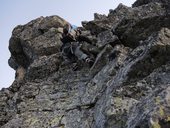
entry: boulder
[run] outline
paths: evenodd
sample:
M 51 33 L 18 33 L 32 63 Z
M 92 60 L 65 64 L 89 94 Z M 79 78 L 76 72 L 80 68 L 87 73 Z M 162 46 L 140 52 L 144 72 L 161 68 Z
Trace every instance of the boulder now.
M 64 25 L 68 23 L 68 22 L 58 16 L 51 16 L 47 17 L 41 17 L 31 21 L 28 24 L 24 25 L 20 25 L 13 29 L 12 35 L 9 42 L 9 49 L 11 53 L 12 58 L 9 61 L 10 65 L 15 69 L 16 66 L 15 65 L 21 66 L 26 68 L 36 59 L 40 57 L 45 55 L 49 55 L 57 53 L 60 51 L 60 48 L 62 44 L 60 40 L 61 36 L 62 33 L 61 33 L 60 29 L 64 27 Z

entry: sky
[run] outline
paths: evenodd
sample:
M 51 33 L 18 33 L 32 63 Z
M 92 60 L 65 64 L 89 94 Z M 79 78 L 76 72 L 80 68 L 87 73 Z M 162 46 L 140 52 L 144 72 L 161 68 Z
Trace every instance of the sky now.
M 10 36 L 11 38 L 12 30 L 18 25 L 23 25 L 34 19 L 35 19 L 41 16 L 46 16 L 57 15 L 63 18 L 72 24 L 79 26 L 81 25 L 81 21 L 88 21 L 93 20 L 94 16 L 94 13 L 104 14 L 108 14 L 110 9 L 114 9 L 119 5 L 117 4 L 122 3 L 127 6 L 131 7 L 131 5 L 137 0 L 1 0 L 0 3 L 0 45 L 1 43 L 0 50 L 0 89 L 2 88 L 6 88 L 10 86 L 14 80 L 15 75 L 15 71 L 11 68 L 8 65 L 8 60 L 10 57 L 10 53 L 8 49 L 9 42 Z

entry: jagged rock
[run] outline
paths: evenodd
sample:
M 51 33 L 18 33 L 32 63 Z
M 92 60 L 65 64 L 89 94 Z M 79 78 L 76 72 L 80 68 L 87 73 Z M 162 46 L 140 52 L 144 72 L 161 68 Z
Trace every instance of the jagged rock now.
M 15 69 L 16 66 L 15 65 L 21 66 L 27 68 L 33 61 L 41 56 L 54 54 L 60 51 L 61 44 L 60 38 L 62 33 L 59 31 L 67 22 L 63 19 L 57 16 L 52 16 L 43 18 L 45 17 L 36 18 L 38 19 L 32 21 L 27 24 L 22 26 L 20 25 L 15 28 L 12 33 L 12 37 L 10 38 L 9 45 L 9 49 L 12 55 L 12 59 L 9 60 L 9 65 Z
M 162 27 L 166 27 L 169 28 L 169 16 L 166 16 L 167 13 L 162 4 L 156 3 L 150 3 L 149 5 L 141 6 L 137 8 L 133 8 L 133 10 L 134 16 L 128 18 L 123 19 L 116 29 L 115 32 L 123 43 L 125 45 L 133 48 L 139 45 L 140 44 L 140 40 L 144 40 L 153 33 L 156 32 L 158 32 Z M 155 27 L 156 26 L 158 27 Z
M 96 35 L 107 30 L 110 30 L 112 28 L 114 29 L 117 25 L 124 17 L 129 17 L 127 16 L 131 15 L 131 10 L 132 10 L 131 8 L 126 6 L 122 4 L 120 4 L 114 11 L 110 10 L 110 12 L 107 17 L 104 17 L 97 20 L 86 22 L 82 22 L 83 27 L 88 30 L 90 30 L 92 34 Z
M 110 28 L 105 26 L 107 22 L 106 19 L 104 25 L 103 22 L 105 20 L 99 21 L 101 20 L 97 20 L 97 21 L 83 22 L 82 23 L 83 27 L 87 28 L 86 29 L 91 31 L 91 33 L 96 35 L 103 31 L 105 31 L 109 29 Z
M 114 10 L 110 9 L 109 12 L 108 17 L 111 18 L 115 18 L 116 21 L 116 19 L 121 20 L 123 18 L 128 16 L 132 14 L 131 13 L 132 9 L 131 8 L 124 5 L 123 4 L 119 4 L 117 8 Z
M 142 118 L 137 118 L 133 115 L 132 117 L 140 120 L 138 120 L 141 124 L 135 124 L 132 120 L 131 125 L 128 124 L 129 114 L 130 116 L 133 112 L 130 111 L 132 107 L 128 108 L 130 106 L 131 106 L 133 100 L 133 107 L 136 103 L 136 106 L 140 101 L 141 103 L 143 98 L 147 103 L 149 101 L 145 99 L 150 94 L 155 96 L 153 90 L 154 90 L 158 89 L 155 87 L 160 86 L 163 88 L 164 83 L 167 87 L 169 85 L 169 81 L 166 80 L 169 76 L 167 69 L 164 77 L 165 79 L 160 80 L 160 82 L 155 74 L 153 78 L 152 77 L 150 81 L 156 80 L 155 81 L 155 83 L 149 83 L 147 87 L 145 87 L 146 85 L 142 87 L 139 81 L 143 79 L 152 73 L 159 74 L 154 71 L 154 70 L 160 67 L 160 68 L 164 67 L 164 65 L 170 61 L 168 58 L 169 54 L 170 54 L 169 49 L 169 45 L 170 45 L 168 40 L 169 38 L 169 29 L 162 29 L 161 31 L 152 37 L 148 37 L 150 38 L 142 45 L 133 50 L 126 59 L 122 62 L 124 66 L 121 66 L 121 67 L 115 75 L 112 80 L 109 81 L 107 89 L 104 95 L 98 102 L 99 105 L 96 106 L 98 111 L 95 113 L 99 113 L 96 117 L 96 124 L 98 128 L 99 126 L 106 127 L 111 127 L 110 124 L 113 126 L 120 128 L 122 127 L 135 128 L 139 126 L 143 128 L 147 127 L 145 126 L 147 125 L 141 126 L 143 120 L 144 121 L 149 121 L 147 117 L 140 119 Z M 124 109 L 126 110 L 117 111 L 115 115 L 116 108 L 117 110 L 122 109 L 122 105 L 126 104 L 128 98 L 130 103 L 125 105 L 128 107 Z M 115 99 L 113 98 L 117 98 L 118 101 L 113 103 L 117 103 L 118 105 L 117 107 L 113 109 L 112 102 L 110 101 Z M 159 54 L 152 54 L 153 51 L 157 52 Z M 104 106 L 102 106 L 102 104 L 106 104 L 109 103 L 108 105 Z M 140 72 L 135 74 L 134 70 Z M 149 86 L 152 86 L 151 87 L 150 91 L 148 91 Z M 156 83 L 157 80 L 161 83 Z M 109 115 L 106 110 L 109 110 Z M 155 107 L 151 108 L 149 109 L 155 109 Z M 169 69 L 167 64 L 166 68 Z M 116 104 L 113 105 L 116 106 Z M 163 119 L 166 120 L 166 118 Z M 152 61 L 153 58 L 153 63 Z M 154 64 L 149 64 L 152 63 Z M 138 68 L 137 70 L 135 69 Z M 138 84 L 140 85 L 135 85 Z M 140 111 L 140 106 L 139 109 Z M 115 118 L 116 115 L 116 120 Z
M 170 3 L 170 1 L 166 0 L 137 0 L 132 6 L 132 7 L 136 7 L 140 6 L 153 2 L 163 3 L 169 5 Z
M 92 33 L 88 30 L 81 30 L 81 35 L 88 38 L 94 46 L 97 42 L 97 40 L 96 36 L 90 34 Z
M 28 59 L 24 53 L 23 49 L 22 48 L 20 39 L 17 37 L 11 37 L 9 43 L 10 41 L 9 48 L 9 49 L 12 55 L 9 61 L 9 63 L 11 66 L 12 67 L 15 69 L 16 69 L 20 66 L 27 68 L 30 63 Z
M 16 62 L 15 58 L 11 55 L 11 56 L 8 61 L 9 66 L 15 70 L 17 70 L 17 69 L 19 66 Z
M 94 74 L 95 73 L 99 71 L 103 68 L 104 64 L 105 66 L 107 62 L 108 64 L 109 58 L 110 57 L 108 57 L 111 53 L 113 49 L 113 47 L 112 46 L 108 44 L 109 45 L 106 45 L 103 49 L 98 55 L 96 58 L 94 63 L 92 67 L 91 66 L 91 70 Z
M 40 79 L 46 77 L 47 77 L 51 74 L 58 70 L 59 68 L 59 66 L 61 62 L 62 58 L 60 54 L 52 54 L 54 55 L 46 56 L 42 56 L 39 58 L 33 61 L 33 62 L 29 67 L 27 71 L 27 79 Z
M 102 14 L 95 13 L 94 16 L 94 20 L 102 20 L 106 18 L 106 15 L 102 15 Z
M 131 108 L 133 108 L 130 113 L 129 118 L 127 122 L 127 126 L 128 128 L 139 127 L 139 126 L 143 128 L 148 127 L 155 127 L 155 125 L 160 127 L 161 128 L 168 128 L 170 125 L 168 118 L 169 116 L 169 108 L 166 107 L 169 106 L 169 102 L 166 101 L 169 100 L 169 80 L 168 82 L 169 76 L 169 64 L 164 66 L 154 71 L 154 73 L 153 73 L 144 79 L 140 81 L 135 85 L 134 84 L 131 88 L 132 90 L 134 86 L 135 88 L 135 89 L 139 90 L 139 94 L 138 92 L 139 97 L 137 96 L 139 99 L 141 98 L 140 102 L 135 106 Z M 167 70 L 166 75 L 164 72 L 165 68 Z M 136 116 L 140 118 L 136 119 L 138 118 L 135 119 L 134 117 Z M 140 89 L 142 93 L 144 94 L 140 94 Z M 125 86 L 126 90 L 128 90 L 130 89 L 127 89 Z M 140 109 L 140 110 L 138 109 L 139 107 Z M 141 90 L 146 90 L 144 91 Z
M 61 43 L 60 39 L 63 26 L 68 22 L 57 16 L 45 17 L 41 17 L 32 21 L 25 25 L 19 25 L 13 31 L 9 44 L 9 48 L 11 55 L 9 61 L 9 65 L 16 70 L 16 79 L 9 88 L 0 90 L 0 127 L 5 128 L 18 127 L 27 128 L 170 128 L 170 102 L 170 37 L 169 10 L 168 0 L 163 1 L 147 1 L 137 0 L 133 8 L 127 7 L 121 4 L 114 10 L 111 10 L 107 17 L 99 14 L 95 14 L 94 21 L 84 22 L 83 27 L 80 27 L 83 36 L 89 38 L 91 43 L 81 42 L 81 48 L 83 52 L 93 57 L 95 61 L 92 67 L 89 67 L 89 64 L 79 60 L 68 64 L 63 58 L 60 52 Z M 76 63 L 80 67 L 75 71 L 73 70 Z
M 108 31 L 102 32 L 99 34 L 98 35 L 98 42 L 96 43 L 97 47 L 101 48 L 108 44 L 112 45 L 114 47 L 119 41 L 118 42 L 118 38 L 115 34 L 114 36 L 113 34 L 109 29 Z

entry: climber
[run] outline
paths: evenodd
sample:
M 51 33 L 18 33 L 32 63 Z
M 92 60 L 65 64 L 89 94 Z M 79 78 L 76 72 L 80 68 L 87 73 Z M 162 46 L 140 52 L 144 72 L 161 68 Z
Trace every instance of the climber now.
M 83 52 L 80 48 L 81 46 L 79 42 L 84 41 L 89 42 L 87 43 L 92 43 L 88 39 L 82 36 L 81 35 L 81 31 L 77 28 L 73 27 L 72 25 L 68 23 L 63 29 L 63 32 L 61 40 L 63 44 L 61 48 L 62 53 L 65 60 L 66 61 L 70 62 L 74 62 L 78 59 L 79 60 L 83 60 L 85 62 L 89 64 L 89 66 L 93 66 L 92 65 L 94 61 L 93 59 Z

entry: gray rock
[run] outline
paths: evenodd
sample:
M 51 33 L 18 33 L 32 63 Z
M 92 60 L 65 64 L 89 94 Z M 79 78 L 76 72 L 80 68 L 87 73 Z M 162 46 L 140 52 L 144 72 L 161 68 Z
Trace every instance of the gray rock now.
M 26 68 L 36 59 L 42 56 L 47 55 L 45 56 L 57 53 L 60 51 L 61 43 L 60 39 L 61 35 L 61 31 L 57 31 L 65 25 L 68 22 L 58 16 L 51 16 L 49 17 L 41 17 L 31 21 L 27 24 L 22 26 L 20 25 L 15 28 L 12 33 L 12 37 L 10 38 L 9 45 L 9 49 L 13 57 L 12 64 L 10 59 L 9 61 L 12 68 L 13 66 L 15 69 L 15 65 L 21 66 Z
M 124 45 L 134 48 L 139 45 L 140 42 L 138 41 L 143 40 L 145 40 L 149 36 L 155 32 L 157 32 L 163 27 L 168 27 L 169 25 L 169 18 L 168 18 L 166 10 L 162 4 L 158 3 L 152 3 L 136 8 L 134 8 L 132 10 L 132 16 L 127 18 L 124 18 L 115 30 L 115 32 L 118 36 Z M 155 27 L 156 26 L 158 27 Z
M 59 69 L 59 65 L 60 65 L 62 59 L 60 54 L 53 54 L 55 55 L 46 56 L 42 56 L 39 58 L 33 61 L 33 62 L 29 67 L 27 71 L 27 79 L 40 79 L 46 77 L 47 77 L 51 74 L 55 72 Z
M 99 14 L 95 14 L 94 21 L 84 22 L 83 27 L 79 27 L 82 31 L 82 36 L 89 38 L 92 43 L 82 42 L 81 50 L 90 56 L 94 57 L 95 61 L 91 68 L 85 61 L 78 61 L 70 63 L 66 63 L 60 52 L 60 48 L 62 44 L 60 40 L 63 26 L 68 22 L 57 16 L 41 17 L 31 21 L 25 25 L 20 25 L 14 28 L 9 44 L 9 48 L 11 55 L 9 61 L 9 65 L 16 70 L 16 78 L 10 87 L 6 89 L 4 87 L 0 92 L 0 127 L 5 128 L 62 128 L 170 128 L 170 102 L 170 29 L 168 9 L 167 3 L 159 2 L 137 0 L 134 8 L 127 7 L 121 4 L 114 10 L 110 10 L 108 16 L 104 16 Z M 73 70 L 77 62 L 78 67 L 76 71 Z
M 108 30 L 108 31 L 103 32 L 99 34 L 98 35 L 98 42 L 96 43 L 97 47 L 101 48 L 108 44 L 112 45 L 114 47 L 119 41 L 118 42 L 118 38 L 115 34 L 114 36 L 112 32 Z
M 94 20 L 102 20 L 107 18 L 106 15 L 98 14 L 99 13 L 94 13 Z
M 107 17 L 104 17 L 97 20 L 86 22 L 82 22 L 82 26 L 86 29 L 91 31 L 92 34 L 97 35 L 102 32 L 107 31 L 105 30 L 110 30 L 112 28 L 114 29 L 117 25 L 124 17 L 128 17 L 130 15 L 131 17 L 131 10 L 132 10 L 131 8 L 126 6 L 122 4 L 120 4 L 114 11 L 110 10 L 110 12 Z
M 132 6 L 132 7 L 136 7 L 144 5 L 152 2 L 156 2 L 165 4 L 169 5 L 170 3 L 168 0 L 137 0 Z

